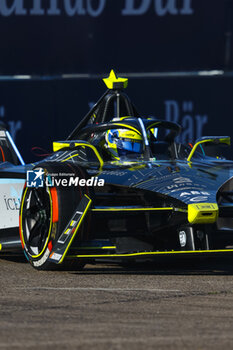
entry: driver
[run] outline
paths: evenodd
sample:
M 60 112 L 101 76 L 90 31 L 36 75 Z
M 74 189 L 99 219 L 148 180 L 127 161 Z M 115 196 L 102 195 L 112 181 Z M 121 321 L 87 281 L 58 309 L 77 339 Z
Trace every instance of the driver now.
M 122 157 L 137 157 L 142 154 L 142 135 L 132 130 L 126 129 L 111 129 L 106 132 L 105 137 L 105 142 L 104 147 L 108 154 L 114 159 L 118 160 Z

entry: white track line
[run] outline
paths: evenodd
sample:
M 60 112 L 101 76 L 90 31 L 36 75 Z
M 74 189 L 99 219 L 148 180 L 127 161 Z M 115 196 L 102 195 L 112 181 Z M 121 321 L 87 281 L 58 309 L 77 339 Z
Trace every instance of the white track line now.
M 97 291 L 116 292 L 129 292 L 133 291 L 144 292 L 180 292 L 180 290 L 161 289 L 147 288 L 149 289 L 141 288 L 105 288 L 85 287 L 45 287 L 41 286 L 43 287 L 19 287 L 15 289 L 34 290 L 58 290 L 77 291 Z

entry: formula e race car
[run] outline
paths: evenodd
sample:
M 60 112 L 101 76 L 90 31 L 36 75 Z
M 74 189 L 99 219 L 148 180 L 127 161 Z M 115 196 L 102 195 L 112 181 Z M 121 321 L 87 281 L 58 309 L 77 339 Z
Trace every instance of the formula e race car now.
M 80 122 L 66 140 L 53 143 L 53 153 L 42 161 L 36 164 L 35 168 L 27 172 L 27 181 L 22 194 L 20 213 L 20 236 L 24 253 L 31 264 L 38 269 L 49 269 L 65 262 L 69 263 L 77 262 L 80 267 L 86 263 L 107 261 L 124 262 L 130 260 L 152 260 L 158 256 L 168 256 L 207 255 L 233 252 L 233 161 L 207 155 L 208 148 L 212 146 L 230 145 L 230 138 L 226 136 L 210 137 L 201 137 L 192 147 L 177 142 L 176 138 L 181 131 L 181 127 L 175 123 L 140 116 L 124 90 L 127 86 L 127 79 L 118 78 L 112 70 L 110 76 L 104 80 L 108 89 L 96 104 Z
M 2 122 L 0 125 L 0 250 L 22 250 L 19 234 L 19 211 L 22 192 L 25 182 L 26 172 L 26 168 L 30 169 L 32 165 L 25 166 L 24 162 L 10 134 Z

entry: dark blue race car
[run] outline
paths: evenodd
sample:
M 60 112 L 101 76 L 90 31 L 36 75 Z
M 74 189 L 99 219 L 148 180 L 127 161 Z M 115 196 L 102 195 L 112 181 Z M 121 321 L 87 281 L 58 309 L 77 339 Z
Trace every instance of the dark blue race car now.
M 81 121 L 66 140 L 53 143 L 53 153 L 35 166 L 33 170 L 27 172 L 27 181 L 22 194 L 20 213 L 20 236 L 24 253 L 31 264 L 38 269 L 49 269 L 66 263 L 71 264 L 76 263 L 79 267 L 91 262 L 141 260 L 152 260 L 159 256 L 202 255 L 233 253 L 233 162 L 214 156 L 208 156 L 208 150 L 217 146 L 230 144 L 230 138 L 225 136 L 200 138 L 193 146 L 177 143 L 176 138 L 182 130 L 177 124 L 140 115 L 124 91 L 127 85 L 127 79 L 117 77 L 112 70 L 109 77 L 104 80 L 108 89 L 96 104 Z M 2 247 L 8 243 L 6 238 L 2 243 Z

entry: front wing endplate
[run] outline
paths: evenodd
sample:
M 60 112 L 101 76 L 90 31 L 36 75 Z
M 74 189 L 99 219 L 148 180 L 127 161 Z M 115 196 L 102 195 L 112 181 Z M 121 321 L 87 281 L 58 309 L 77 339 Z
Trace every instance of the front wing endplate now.
M 66 255 L 74 239 L 83 220 L 91 204 L 92 200 L 86 195 L 84 195 L 68 224 L 57 241 L 53 248 L 49 257 L 48 261 L 51 262 L 58 264 L 61 264 L 65 258 Z

